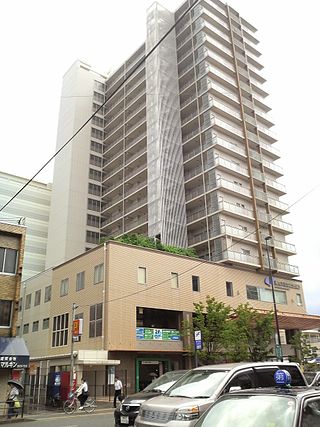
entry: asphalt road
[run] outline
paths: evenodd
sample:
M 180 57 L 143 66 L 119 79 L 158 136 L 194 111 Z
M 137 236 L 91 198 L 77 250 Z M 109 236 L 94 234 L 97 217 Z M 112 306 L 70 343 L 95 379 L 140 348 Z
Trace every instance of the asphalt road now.
M 11 425 L 15 427 L 86 427 L 114 427 L 113 409 L 108 409 L 106 410 L 98 410 L 90 415 L 79 411 L 72 415 L 67 415 L 60 412 L 55 414 L 52 413 L 34 416 L 28 416 L 23 420 L 20 421 L 16 420 L 1 425 Z

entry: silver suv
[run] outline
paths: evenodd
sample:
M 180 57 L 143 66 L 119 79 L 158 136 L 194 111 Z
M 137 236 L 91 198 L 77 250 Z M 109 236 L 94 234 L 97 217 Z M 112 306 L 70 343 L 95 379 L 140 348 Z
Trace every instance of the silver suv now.
M 141 405 L 138 416 L 135 421 L 135 427 L 192 427 L 209 406 L 221 395 L 234 390 L 274 386 L 274 373 L 279 369 L 286 369 L 291 375 L 292 381 L 291 386 L 307 386 L 307 382 L 298 364 L 286 362 L 262 362 L 258 363 L 248 363 L 232 364 L 210 365 L 197 368 L 191 370 L 177 381 L 169 390 L 162 395 L 151 399 Z

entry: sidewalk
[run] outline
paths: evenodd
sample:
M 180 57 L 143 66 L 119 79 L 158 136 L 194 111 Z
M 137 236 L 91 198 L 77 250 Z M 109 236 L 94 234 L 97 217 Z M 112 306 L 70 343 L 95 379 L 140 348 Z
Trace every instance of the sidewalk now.
M 66 416 L 66 415 L 62 408 L 44 407 L 40 409 L 32 411 L 24 414 L 22 419 L 20 415 L 16 418 L 9 420 L 5 417 L 0 416 L 0 425 L 7 424 L 11 424 L 24 421 L 24 422 L 41 419 L 42 418 L 48 418 L 60 416 Z M 113 402 L 105 401 L 101 400 L 97 400 L 97 407 L 95 412 L 99 413 L 104 412 L 112 414 L 114 410 L 113 406 Z M 81 412 L 83 411 L 78 411 Z

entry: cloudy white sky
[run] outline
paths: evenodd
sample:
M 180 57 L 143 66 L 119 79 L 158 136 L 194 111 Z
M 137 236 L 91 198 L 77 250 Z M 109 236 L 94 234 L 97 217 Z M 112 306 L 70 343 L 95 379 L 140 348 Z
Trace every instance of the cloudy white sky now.
M 67 68 L 77 59 L 82 59 L 102 73 L 114 68 L 124 60 L 145 40 L 145 10 L 154 2 L 150 0 L 11 0 L 0 2 L 0 32 L 1 44 L 0 99 L 1 116 L 0 127 L 0 170 L 29 178 L 54 154 L 62 77 Z M 267 101 L 273 110 L 271 114 L 276 124 L 274 129 L 279 139 L 277 146 L 283 155 L 278 164 L 284 167 L 285 175 L 281 181 L 286 185 L 288 194 L 282 200 L 292 205 L 291 214 L 283 218 L 294 225 L 295 234 L 287 240 L 296 244 L 298 255 L 290 259 L 291 264 L 299 265 L 309 313 L 320 314 L 320 275 L 317 267 L 320 260 L 320 227 L 318 223 L 318 213 L 320 205 L 319 140 L 319 45 L 318 22 L 320 3 L 312 0 L 306 0 L 302 3 L 295 0 L 230 0 L 229 4 L 258 29 L 257 37 L 260 41 L 261 61 L 265 67 L 263 74 L 267 81 L 265 88 L 270 94 Z M 175 0 L 163 0 L 159 3 L 174 11 L 183 2 Z M 52 167 L 48 167 L 36 179 L 45 182 L 51 182 Z

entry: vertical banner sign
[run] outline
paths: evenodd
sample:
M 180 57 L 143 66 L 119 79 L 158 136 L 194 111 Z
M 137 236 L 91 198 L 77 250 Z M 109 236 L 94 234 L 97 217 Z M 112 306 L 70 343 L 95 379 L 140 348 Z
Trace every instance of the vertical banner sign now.
M 194 331 L 195 350 L 202 350 L 202 338 L 201 331 L 197 330 L 199 331 Z
M 73 320 L 73 337 L 77 337 L 76 338 L 79 336 L 80 328 L 80 323 L 79 319 L 75 319 L 77 320 Z

